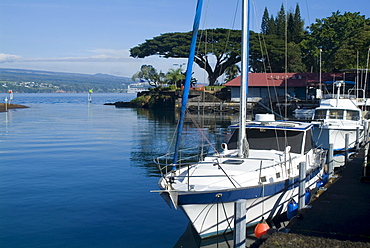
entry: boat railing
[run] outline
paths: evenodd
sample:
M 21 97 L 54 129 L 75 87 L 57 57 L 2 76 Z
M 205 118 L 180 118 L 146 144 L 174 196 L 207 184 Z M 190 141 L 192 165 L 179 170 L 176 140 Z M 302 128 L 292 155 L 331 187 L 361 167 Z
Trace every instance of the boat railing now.
M 300 156 L 293 156 L 295 157 L 290 157 L 290 158 L 286 160 L 273 163 L 266 166 L 262 166 L 262 164 L 263 160 L 259 159 L 261 160 L 261 164 L 260 168 L 259 168 L 254 171 L 259 171 L 265 169 L 272 168 L 270 167 L 282 166 L 290 163 L 294 160 Z M 266 160 L 268 160 L 267 158 Z
M 179 158 L 176 162 L 176 166 L 179 170 L 180 169 L 185 166 L 187 167 L 197 162 L 202 160 L 204 156 L 208 153 L 210 147 L 214 147 L 212 145 L 208 144 L 206 145 L 205 145 L 194 147 L 179 150 Z M 154 158 L 154 163 L 157 164 L 162 176 L 163 176 L 170 172 L 171 171 L 174 164 L 173 158 L 174 154 L 174 152 L 170 152 L 166 154 L 158 157 Z

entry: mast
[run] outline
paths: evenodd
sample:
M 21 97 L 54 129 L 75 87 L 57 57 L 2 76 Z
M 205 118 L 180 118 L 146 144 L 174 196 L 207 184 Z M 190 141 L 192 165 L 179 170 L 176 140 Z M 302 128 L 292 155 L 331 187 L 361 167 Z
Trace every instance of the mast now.
M 246 113 L 247 105 L 248 83 L 249 59 L 249 17 L 250 13 L 249 0 L 244 0 L 242 8 L 242 43 L 241 74 L 240 98 L 239 129 L 238 151 L 238 156 L 242 158 L 246 152 L 245 150 L 247 145 L 246 134 Z
M 182 99 L 182 103 L 179 122 L 177 133 L 177 137 L 175 147 L 172 170 L 176 170 L 176 165 L 178 158 L 178 153 L 181 141 L 182 132 L 184 119 L 186 110 L 186 107 L 188 99 L 188 95 L 190 90 L 193 64 L 195 55 L 196 42 L 200 21 L 201 13 L 203 2 L 203 0 L 197 0 L 196 14 L 194 20 L 193 27 L 193 31 L 188 61 L 187 65 L 185 82 Z

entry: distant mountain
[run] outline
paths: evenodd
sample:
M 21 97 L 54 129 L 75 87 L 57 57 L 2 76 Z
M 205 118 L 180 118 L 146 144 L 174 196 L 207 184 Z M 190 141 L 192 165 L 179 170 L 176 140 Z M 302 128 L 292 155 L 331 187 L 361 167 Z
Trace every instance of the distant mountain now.
M 90 89 L 92 89 L 96 92 L 124 92 L 128 87 L 126 86 L 134 82 L 129 78 L 116 76 L 105 74 L 94 74 L 96 75 L 73 73 L 54 72 L 48 71 L 29 70 L 21 69 L 8 69 L 0 68 L 0 92 L 7 92 L 11 89 L 15 92 L 21 93 L 48 92 L 86 92 Z

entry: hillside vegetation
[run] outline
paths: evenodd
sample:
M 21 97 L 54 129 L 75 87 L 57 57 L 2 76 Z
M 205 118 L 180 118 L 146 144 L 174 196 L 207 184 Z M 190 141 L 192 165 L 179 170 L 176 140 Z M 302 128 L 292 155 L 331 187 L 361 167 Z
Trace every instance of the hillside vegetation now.
M 6 69 L 0 68 L 0 93 L 4 93 L 10 90 L 17 93 L 46 93 L 61 92 L 78 93 L 87 92 L 92 89 L 96 92 L 106 93 L 121 92 L 125 92 L 128 84 L 134 83 L 130 78 L 120 77 L 104 74 L 98 74 L 92 75 L 86 74 L 68 73 L 43 71 L 16 69 Z

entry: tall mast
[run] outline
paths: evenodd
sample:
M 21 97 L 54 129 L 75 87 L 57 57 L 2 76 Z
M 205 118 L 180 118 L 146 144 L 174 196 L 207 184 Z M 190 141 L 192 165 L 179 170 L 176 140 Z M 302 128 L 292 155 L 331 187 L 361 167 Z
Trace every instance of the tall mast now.
M 176 170 L 176 165 L 178 158 L 178 153 L 181 141 L 182 132 L 186 109 L 187 102 L 190 89 L 190 85 L 192 76 L 192 71 L 195 54 L 197 36 L 200 23 L 201 12 L 202 10 L 203 0 L 198 0 L 196 10 L 196 14 L 194 20 L 193 27 L 193 31 L 188 61 L 187 65 L 185 82 L 182 99 L 182 103 L 179 122 L 177 133 L 177 137 L 175 147 L 172 170 Z
M 244 157 L 246 144 L 247 140 L 246 139 L 246 113 L 247 105 L 248 83 L 249 59 L 249 17 L 250 13 L 249 0 L 244 0 L 242 8 L 242 43 L 241 74 L 240 97 L 239 128 L 238 157 Z

